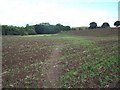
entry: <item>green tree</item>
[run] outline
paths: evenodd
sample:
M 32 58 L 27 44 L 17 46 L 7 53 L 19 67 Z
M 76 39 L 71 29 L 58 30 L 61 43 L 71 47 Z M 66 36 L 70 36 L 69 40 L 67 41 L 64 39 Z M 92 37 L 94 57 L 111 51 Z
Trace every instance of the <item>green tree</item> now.
M 104 22 L 101 27 L 104 28 L 109 28 L 110 27 L 109 23 L 105 22 Z
M 28 34 L 29 35 L 35 35 L 36 33 L 34 26 L 29 26 L 29 24 L 27 24 L 25 28 L 25 30 Z
M 39 24 L 35 24 L 37 25 L 34 25 L 35 30 L 37 34 L 43 34 L 44 32 L 44 28 L 45 30 L 44 25 Z
M 42 24 L 38 24 L 30 26 L 28 23 L 24 29 L 24 27 L 10 26 L 6 25 L 2 25 L 2 35 L 23 35 L 21 36 L 25 35 L 29 35 L 40 34 L 52 34 L 57 33 L 61 31 L 69 31 L 71 29 L 70 26 L 64 26 L 60 24 L 52 25 L 51 25 L 48 23 L 40 23 Z
M 65 26 L 64 32 L 65 31 L 70 31 L 71 30 L 70 26 Z
M 27 30 L 26 32 L 24 27 L 20 27 L 19 32 L 19 33 L 21 36 L 26 35 L 28 35 Z
M 19 31 L 19 27 L 14 26 L 2 25 L 2 35 L 19 35 L 20 34 Z
M 114 24 L 114 26 L 118 27 L 119 25 L 120 27 L 120 21 L 116 21 Z
M 91 26 L 88 28 L 92 29 L 97 28 L 97 23 L 95 22 L 91 22 L 89 25 Z
M 7 35 L 8 34 L 8 30 L 9 30 L 7 25 L 2 25 L 2 35 Z

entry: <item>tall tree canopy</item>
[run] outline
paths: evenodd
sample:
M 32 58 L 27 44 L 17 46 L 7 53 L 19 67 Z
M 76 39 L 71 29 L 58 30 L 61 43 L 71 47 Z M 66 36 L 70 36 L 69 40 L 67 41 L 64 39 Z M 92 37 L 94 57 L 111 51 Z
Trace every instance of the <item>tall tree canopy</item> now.
M 120 21 L 116 21 L 114 24 L 114 26 L 118 27 L 119 25 L 120 27 Z
M 101 27 L 103 28 L 107 28 L 110 27 L 109 23 L 105 22 L 104 22 Z
M 88 28 L 92 29 L 97 28 L 97 23 L 95 22 L 91 22 L 89 25 L 91 26 Z
M 52 34 L 57 33 L 61 31 L 69 31 L 71 29 L 70 26 L 64 26 L 60 24 L 52 25 L 51 25 L 48 23 L 39 23 L 41 24 L 31 25 L 27 24 L 26 27 L 18 27 L 14 26 L 2 25 L 2 35 L 27 35 L 42 34 Z

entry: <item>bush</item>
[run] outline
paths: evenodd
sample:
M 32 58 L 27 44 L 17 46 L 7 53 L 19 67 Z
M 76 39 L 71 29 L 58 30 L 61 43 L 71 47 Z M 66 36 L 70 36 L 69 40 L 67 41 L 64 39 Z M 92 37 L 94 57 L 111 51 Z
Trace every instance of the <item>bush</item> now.
M 26 31 L 25 30 L 22 26 L 19 30 L 19 33 L 22 37 L 24 35 L 28 35 L 28 32 Z
M 101 27 L 104 28 L 109 28 L 110 27 L 109 23 L 105 22 L 104 22 Z
M 89 25 L 91 26 L 88 28 L 92 29 L 97 28 L 97 23 L 95 22 L 91 22 Z
M 116 21 L 114 24 L 114 26 L 118 27 L 119 25 L 120 27 L 120 21 Z

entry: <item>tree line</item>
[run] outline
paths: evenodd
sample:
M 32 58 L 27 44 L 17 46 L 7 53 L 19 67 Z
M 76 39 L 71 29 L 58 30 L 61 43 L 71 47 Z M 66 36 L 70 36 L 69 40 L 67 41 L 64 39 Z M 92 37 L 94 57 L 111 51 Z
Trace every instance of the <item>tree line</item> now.
M 6 25 L 2 25 L 2 35 L 28 35 L 43 34 L 53 34 L 63 31 L 68 31 L 72 28 L 69 26 L 65 26 L 61 24 L 52 25 L 48 23 L 39 23 L 41 24 L 31 25 L 27 24 L 26 27 L 11 26 Z
M 2 35 L 23 35 L 21 36 L 25 35 L 29 35 L 42 34 L 53 34 L 58 33 L 62 31 L 66 31 L 75 30 L 77 29 L 72 28 L 72 30 L 70 26 L 65 26 L 61 24 L 52 25 L 48 23 L 39 23 L 41 24 L 31 25 L 27 24 L 26 27 L 11 26 L 7 25 L 2 25 Z M 100 28 L 109 28 L 110 27 L 109 23 L 105 22 L 100 26 L 102 27 L 98 27 L 96 22 L 92 22 L 88 25 L 90 25 L 89 28 L 89 29 Z M 120 27 L 120 21 L 116 21 L 115 23 L 114 21 L 114 26 L 118 27 L 119 25 Z M 81 30 L 81 29 L 82 28 L 78 29 Z
M 102 27 L 98 27 L 96 22 L 91 22 L 89 25 L 91 26 L 89 27 L 90 29 L 99 28 L 109 28 L 110 26 L 108 22 L 104 22 L 101 26 Z M 114 26 L 118 27 L 119 25 L 120 27 L 120 21 L 116 21 L 115 23 L 114 21 Z

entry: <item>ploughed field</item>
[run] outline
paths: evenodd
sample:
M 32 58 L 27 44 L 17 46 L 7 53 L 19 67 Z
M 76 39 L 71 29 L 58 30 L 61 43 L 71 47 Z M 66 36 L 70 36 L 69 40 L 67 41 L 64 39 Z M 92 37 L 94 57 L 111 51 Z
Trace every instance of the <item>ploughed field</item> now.
M 57 34 L 34 35 L 24 36 L 3 36 L 2 47 L 2 84 L 3 88 L 14 88 L 12 87 L 21 88 L 74 88 L 87 88 L 92 87 L 96 88 L 101 87 L 99 88 L 110 87 L 118 87 L 119 78 L 118 71 L 120 71 L 118 63 L 118 29 L 99 29 L 97 30 L 90 30 L 76 31 L 64 32 Z

